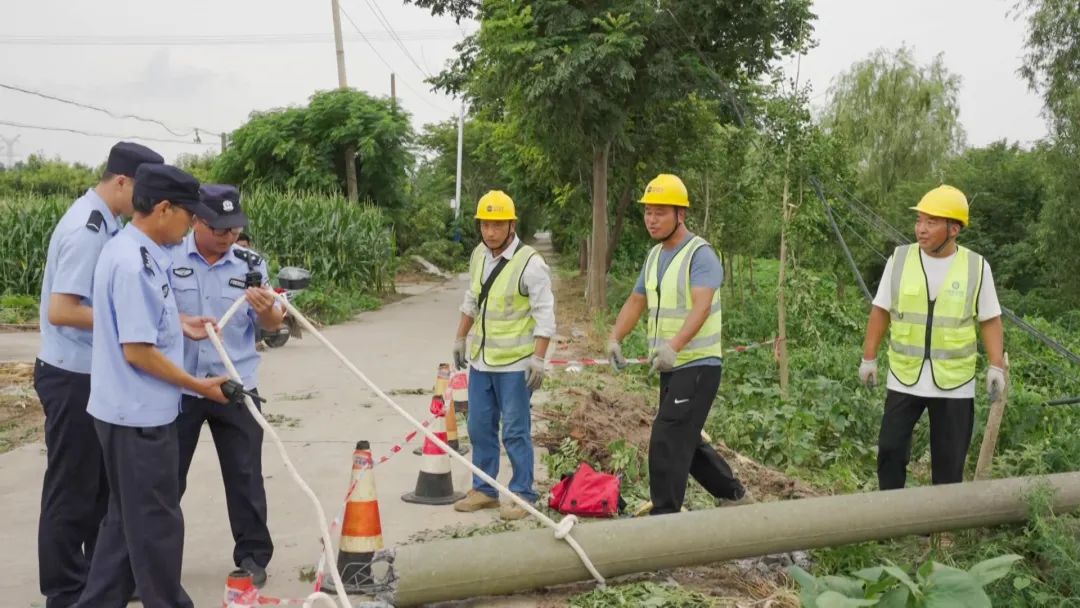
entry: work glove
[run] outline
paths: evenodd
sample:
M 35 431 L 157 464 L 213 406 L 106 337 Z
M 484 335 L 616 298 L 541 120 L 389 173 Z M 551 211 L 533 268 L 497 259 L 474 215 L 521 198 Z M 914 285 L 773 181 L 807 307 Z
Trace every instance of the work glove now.
M 859 376 L 860 380 L 864 386 L 871 388 L 875 387 L 878 382 L 878 368 L 876 359 L 862 359 L 859 369 Z
M 545 359 L 534 354 L 530 359 L 526 373 L 526 382 L 527 386 L 530 391 L 537 391 L 541 386 L 546 374 Z
M 607 346 L 607 354 L 610 362 L 616 373 L 628 365 L 628 362 L 623 355 L 620 343 L 612 339 Z
M 1006 384 L 1005 373 L 1003 369 L 995 366 L 989 366 L 987 373 L 986 384 L 991 402 L 998 400 L 1005 389 Z
M 464 337 L 460 337 L 455 340 L 452 353 L 455 369 L 463 369 L 467 368 L 468 364 L 466 357 L 466 340 Z
M 649 360 L 651 364 L 650 370 L 650 374 L 658 372 L 669 372 L 674 368 L 676 360 L 677 353 L 669 343 L 665 343 L 650 354 Z

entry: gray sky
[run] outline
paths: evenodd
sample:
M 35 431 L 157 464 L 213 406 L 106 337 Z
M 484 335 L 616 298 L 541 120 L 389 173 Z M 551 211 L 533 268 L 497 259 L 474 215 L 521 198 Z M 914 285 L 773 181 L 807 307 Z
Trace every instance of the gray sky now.
M 337 86 L 329 0 L 187 0 L 183 3 L 107 0 L 88 2 L 37 0 L 30 2 L 0 2 L 0 82 L 163 121 L 180 133 L 199 126 L 206 145 L 144 141 L 172 160 L 178 153 L 211 150 L 218 146 L 217 132 L 237 128 L 251 111 L 304 103 L 313 92 Z M 831 78 L 878 47 L 895 48 L 906 42 L 922 62 L 943 51 L 948 68 L 962 76 L 961 118 L 972 146 L 1004 138 L 1026 142 L 1045 136 L 1040 101 L 1016 75 L 1022 53 L 1024 23 L 1006 16 L 1012 0 L 819 0 L 815 2 L 817 47 L 802 59 L 801 78 L 815 86 L 815 103 L 822 103 Z M 397 75 L 397 94 L 417 126 L 454 116 L 458 101 L 428 92 L 423 72 L 436 73 L 453 53 L 452 46 L 477 25 L 439 18 L 395 0 L 341 0 L 342 6 Z M 0 121 L 64 128 L 114 135 L 191 141 L 192 135 L 176 136 L 156 125 L 115 118 L 0 88 Z M 36 152 L 95 165 L 103 161 L 116 137 L 93 137 L 0 125 L 0 137 L 21 137 L 15 145 L 16 160 Z M 391 71 L 343 18 L 349 84 L 377 95 L 388 94 Z M 397 47 L 371 7 L 379 8 L 413 59 Z M 0 162 L 6 161 L 6 149 L 0 152 Z M 220 44 L 239 41 L 263 44 Z

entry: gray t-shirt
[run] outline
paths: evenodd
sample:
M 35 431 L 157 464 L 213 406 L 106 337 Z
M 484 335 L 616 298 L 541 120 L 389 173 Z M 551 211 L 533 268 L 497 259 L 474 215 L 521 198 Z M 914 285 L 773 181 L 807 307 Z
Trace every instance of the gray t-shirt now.
M 695 251 L 691 260 L 690 269 L 690 287 L 703 287 L 715 289 L 720 289 L 724 279 L 724 272 L 722 264 L 714 249 L 710 246 L 704 246 Z M 657 266 L 658 277 L 662 277 L 675 255 L 681 251 L 695 235 L 691 234 L 673 250 L 661 249 Z M 717 366 L 722 364 L 722 358 L 707 358 L 687 364 L 680 367 L 690 367 L 704 365 L 710 365 Z M 634 291 L 642 295 L 646 295 L 645 284 L 645 272 L 646 260 L 641 269 Z

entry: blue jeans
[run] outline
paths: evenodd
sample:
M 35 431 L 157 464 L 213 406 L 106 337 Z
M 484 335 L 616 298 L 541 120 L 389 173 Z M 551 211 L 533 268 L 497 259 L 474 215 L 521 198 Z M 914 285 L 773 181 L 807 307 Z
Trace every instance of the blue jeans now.
M 468 422 L 469 439 L 473 450 L 473 463 L 492 478 L 497 478 L 500 465 L 499 428 L 502 420 L 502 441 L 507 451 L 513 472 L 509 487 L 512 492 L 531 502 L 535 502 L 538 496 L 533 487 L 534 479 L 534 454 L 531 433 L 530 391 L 526 385 L 525 372 L 483 372 L 471 367 L 468 387 L 469 397 Z M 497 490 L 479 477 L 474 475 L 473 488 L 491 497 L 498 497 Z

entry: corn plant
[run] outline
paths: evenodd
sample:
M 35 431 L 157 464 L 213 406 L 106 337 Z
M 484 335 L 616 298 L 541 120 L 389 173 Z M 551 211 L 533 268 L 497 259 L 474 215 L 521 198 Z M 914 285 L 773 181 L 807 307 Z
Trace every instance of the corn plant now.
M 392 228 L 385 214 L 375 207 L 349 203 L 343 197 L 269 190 L 255 190 L 244 193 L 243 206 L 248 216 L 255 249 L 267 255 L 274 266 L 299 266 L 310 270 L 316 283 L 356 291 L 381 294 L 392 291 L 395 266 L 395 241 Z
M 17 195 L 0 198 L 0 293 L 39 295 L 51 232 L 70 204 L 72 200 L 61 197 L 46 197 L 35 195 Z

